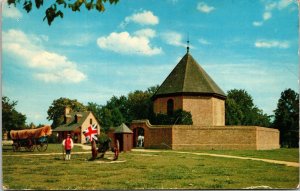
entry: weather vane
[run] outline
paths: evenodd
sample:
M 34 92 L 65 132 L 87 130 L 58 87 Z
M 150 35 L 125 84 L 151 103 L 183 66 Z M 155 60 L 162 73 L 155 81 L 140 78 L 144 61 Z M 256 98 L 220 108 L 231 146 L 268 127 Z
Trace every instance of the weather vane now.
M 187 53 L 189 53 L 189 34 L 188 32 L 187 39 Z

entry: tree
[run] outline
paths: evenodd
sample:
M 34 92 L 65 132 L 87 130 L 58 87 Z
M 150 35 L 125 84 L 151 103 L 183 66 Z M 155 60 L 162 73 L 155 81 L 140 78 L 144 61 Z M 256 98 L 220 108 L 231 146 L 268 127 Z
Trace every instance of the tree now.
M 87 111 L 91 111 L 94 115 L 98 122 L 99 121 L 100 123 L 101 119 L 101 113 L 100 108 L 101 110 L 101 105 L 95 104 L 97 103 L 89 102 L 88 103 L 86 107 Z
M 241 121 L 243 117 L 243 113 L 239 106 L 233 98 L 227 97 L 226 101 L 225 102 L 225 106 L 226 110 L 225 115 L 225 120 L 227 125 L 241 125 L 242 123 Z
M 130 120 L 143 119 L 149 118 L 152 108 L 151 94 L 146 91 L 137 90 L 133 92 L 130 92 L 128 95 L 128 104 L 129 114 L 131 118 Z
M 271 123 L 270 120 L 270 116 L 269 116 L 256 106 L 254 105 L 252 97 L 244 90 L 243 90 L 234 89 L 227 92 L 227 98 L 225 102 L 225 121 L 226 125 L 253 125 L 269 127 Z
M 105 107 L 111 110 L 112 112 L 114 109 L 118 109 L 121 114 L 122 114 L 122 118 L 127 119 L 129 119 L 130 118 L 129 113 L 128 104 L 128 100 L 126 96 L 122 95 L 119 98 L 115 96 L 114 96 L 108 101 L 107 102 Z
M 111 127 L 113 127 L 112 117 L 112 113 L 111 110 L 105 107 L 102 107 L 100 110 L 100 124 L 103 129 L 104 127 L 105 132 L 106 131 Z
M 273 123 L 273 127 L 278 128 L 280 132 L 280 142 L 281 146 L 294 147 L 299 147 L 299 94 L 294 91 L 291 89 L 287 89 L 282 92 L 281 91 L 281 96 L 279 100 L 278 101 L 276 110 L 274 110 L 275 116 L 274 122 Z
M 118 109 L 120 108 L 115 108 L 111 110 L 111 114 L 112 116 L 111 120 L 113 124 L 114 127 L 120 126 L 121 124 L 125 122 L 125 120 L 120 110 Z
M 153 102 L 151 99 L 152 97 L 158 89 L 159 87 L 157 84 L 156 86 L 152 86 L 148 88 L 145 91 L 137 90 L 128 94 L 128 101 L 129 117 L 130 115 L 129 122 L 131 122 L 132 120 L 141 119 L 151 119 L 153 116 Z
M 99 121 L 100 125 L 104 130 L 105 131 L 107 131 L 109 128 L 118 126 L 122 123 L 126 121 L 125 120 L 120 110 L 120 109 L 116 103 L 117 102 L 119 101 L 117 97 L 113 96 L 111 99 L 115 103 L 113 103 L 109 101 L 108 100 L 107 105 L 103 106 L 99 105 L 98 104 L 89 102 L 87 106 L 86 105 L 87 110 L 93 112 L 93 113 L 98 121 Z
M 25 125 L 26 120 L 26 116 L 21 113 L 17 111 L 16 112 L 15 106 L 17 105 L 17 101 L 10 101 L 10 99 L 8 97 L 4 96 L 2 98 L 2 133 L 6 131 L 14 130 L 18 130 L 26 128 L 26 123 Z
M 82 4 L 89 11 L 93 9 L 100 12 L 104 12 L 105 8 L 104 3 L 109 2 L 110 4 L 114 4 L 118 3 L 119 0 L 57 0 L 53 1 L 53 3 L 47 8 L 45 12 L 45 16 L 43 20 L 47 19 L 49 26 L 53 22 L 55 18 L 59 17 L 63 18 L 64 14 L 63 13 L 59 8 L 63 8 L 65 9 L 67 8 L 72 10 L 73 12 L 80 11 Z M 12 5 L 16 6 L 17 4 L 21 4 L 23 5 L 23 9 L 28 13 L 32 10 L 33 6 L 33 0 L 9 0 L 7 1 L 8 5 L 14 4 Z M 38 10 L 44 4 L 44 0 L 35 0 L 34 2 L 35 6 Z
M 70 111 L 79 112 L 86 111 L 86 107 L 81 103 L 76 100 L 77 99 L 72 100 L 67 98 L 62 98 L 61 96 L 61 98 L 54 100 L 49 108 L 47 112 L 48 114 L 47 120 L 53 120 L 52 127 L 53 128 L 55 128 L 61 124 L 64 120 L 64 116 L 65 108 L 68 107 L 72 110 Z
M 180 109 L 179 110 L 175 110 L 172 114 L 154 114 L 152 118 L 150 119 L 150 123 L 156 125 L 191 125 L 193 124 L 192 117 L 191 113 Z
M 138 90 L 131 92 L 126 96 L 119 96 L 121 97 L 114 96 L 104 105 L 102 106 L 95 103 L 88 103 L 87 108 L 88 110 L 94 112 L 95 116 L 99 121 L 102 128 L 106 131 L 111 127 L 116 127 L 123 123 L 131 123 L 132 120 L 141 119 L 149 119 L 151 123 L 156 124 L 163 124 L 167 125 L 180 124 L 192 124 L 192 118 L 191 113 L 181 110 L 176 111 L 171 115 L 167 115 L 161 114 L 155 115 L 153 112 L 153 102 L 151 98 L 160 86 L 156 85 L 158 86 L 153 86 L 144 91 Z

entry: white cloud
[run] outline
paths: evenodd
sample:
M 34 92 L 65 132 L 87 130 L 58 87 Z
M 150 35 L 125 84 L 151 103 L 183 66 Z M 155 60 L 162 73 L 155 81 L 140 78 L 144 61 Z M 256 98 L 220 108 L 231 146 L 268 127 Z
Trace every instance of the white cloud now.
M 143 55 L 150 56 L 160 54 L 162 53 L 162 49 L 157 47 L 152 47 L 150 43 L 150 38 L 154 37 L 156 32 L 150 29 L 143 29 L 145 30 L 136 31 L 135 35 L 130 35 L 127 31 L 118 33 L 114 32 L 105 37 L 105 36 L 100 37 L 97 39 L 97 43 L 100 48 L 116 52 L 116 53 L 127 54 Z
M 206 45 L 210 45 L 212 43 L 203 38 L 201 38 L 198 40 L 200 44 Z
M 277 2 L 270 2 L 272 3 L 267 3 L 265 6 L 265 10 L 267 11 L 271 11 L 277 7 Z
M 215 8 L 211 6 L 210 6 L 203 2 L 199 2 L 197 5 L 197 10 L 199 10 L 201 12 L 205 13 L 209 13 L 214 10 L 215 10 Z
M 28 67 L 33 69 L 35 77 L 45 82 L 60 82 L 60 81 L 72 83 L 77 83 L 85 79 L 87 77 L 82 72 L 77 69 L 77 64 L 69 60 L 66 56 L 53 52 L 47 50 L 39 44 L 44 39 L 33 35 L 26 35 L 23 31 L 17 30 L 12 29 L 7 31 L 3 31 L 3 46 L 4 50 L 15 57 L 19 58 L 23 64 L 24 64 Z
M 290 45 L 289 42 L 285 41 L 269 40 L 257 40 L 255 43 L 255 47 L 260 48 L 285 48 L 283 49 L 289 48 Z
M 10 6 L 8 6 L 6 2 L 3 2 L 2 5 L 3 14 L 2 14 L 4 18 L 18 19 L 22 18 L 23 15 L 22 14 L 16 7 L 12 5 Z
M 262 26 L 263 24 L 263 22 L 255 21 L 251 24 L 253 24 L 253 26 Z
M 279 10 L 283 9 L 287 7 L 294 2 L 292 1 L 294 0 L 280 0 L 277 5 L 277 7 Z
M 146 28 L 148 29 L 145 29 L 139 30 L 134 33 L 134 35 L 141 37 L 145 37 L 152 38 L 156 36 L 156 31 L 152 29 Z
M 59 70 L 61 71 L 56 71 L 44 72 L 36 74 L 36 78 L 46 82 L 58 82 L 63 81 L 77 83 L 81 82 L 82 80 L 86 78 L 86 76 L 81 72 L 76 69 L 76 66 L 75 68 L 71 67 L 67 68 L 66 68 Z
M 168 44 L 175 46 L 181 46 L 186 47 L 186 43 L 183 42 L 183 39 L 181 34 L 176 32 L 170 31 L 172 32 L 166 32 L 162 34 L 162 39 Z
M 252 96 L 255 103 L 258 107 L 262 109 L 269 114 L 272 114 L 275 108 L 280 95 L 280 92 L 286 88 L 286 87 L 290 87 L 297 90 L 298 85 L 295 79 L 299 79 L 292 75 L 282 75 L 283 72 L 287 73 L 290 71 L 285 71 L 283 65 L 280 61 L 276 62 L 269 63 L 265 61 L 261 60 L 252 59 L 240 61 L 233 61 L 233 63 L 227 63 L 221 61 L 217 63 L 207 63 L 202 65 L 207 72 L 221 88 L 225 91 L 232 89 L 244 89 Z M 296 70 L 297 65 L 294 63 L 290 63 Z
M 268 1 L 265 5 L 265 10 L 262 16 L 262 21 L 254 21 L 252 24 L 257 27 L 258 26 L 262 26 L 264 23 L 266 21 L 270 19 L 271 19 L 272 15 L 272 11 L 276 10 L 275 9 L 279 10 L 279 11 L 284 9 L 290 6 L 293 2 L 293 0 L 281 0 L 279 1 Z
M 263 16 L 263 20 L 265 20 L 265 21 L 270 19 L 272 16 L 271 12 L 264 12 Z
M 92 36 L 87 34 L 77 34 L 73 36 L 68 36 L 63 39 L 58 43 L 64 46 L 76 46 L 81 47 L 86 45 L 92 42 L 95 42 L 92 40 L 94 40 Z
M 121 27 L 125 27 L 128 23 L 133 22 L 142 25 L 157 25 L 159 22 L 159 18 L 156 16 L 150 11 L 144 10 L 144 11 L 137 13 L 134 14 L 130 16 L 127 16 L 124 21 L 120 25 Z

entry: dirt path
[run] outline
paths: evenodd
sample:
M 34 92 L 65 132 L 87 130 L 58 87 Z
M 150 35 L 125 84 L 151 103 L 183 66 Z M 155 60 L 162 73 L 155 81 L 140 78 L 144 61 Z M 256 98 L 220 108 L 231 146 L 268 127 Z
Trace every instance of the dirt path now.
M 21 154 L 5 155 L 2 154 L 2 156 L 38 156 L 36 155 L 42 156 L 57 155 L 62 155 L 62 152 L 58 153 L 37 153 Z M 72 152 L 72 154 L 82 154 L 91 153 L 91 146 L 87 145 L 78 144 L 74 144 L 74 146 L 78 146 L 82 147 L 83 150 L 90 150 L 88 151 L 76 152 Z
M 202 155 L 206 156 L 221 157 L 226 158 L 230 158 L 246 160 L 251 160 L 260 161 L 277 164 L 282 164 L 288 166 L 294 167 L 298 167 L 299 169 L 299 163 L 295 162 L 282 161 L 269 159 L 255 158 L 249 157 L 245 157 L 229 155 L 216 154 L 208 153 L 203 153 L 191 152 L 173 151 L 165 151 L 159 150 L 141 149 L 132 149 L 132 151 L 137 152 L 172 152 L 184 154 Z
M 3 157 L 10 156 L 43 156 L 58 155 L 62 155 L 62 152 L 58 153 L 37 153 L 21 154 L 16 154 L 6 155 L 2 155 Z M 70 153 L 73 155 L 74 153 L 75 155 L 78 154 L 83 154 L 90 153 L 92 152 L 85 151 L 83 152 L 74 152 Z
M 218 154 L 206 153 L 189 152 L 179 151 L 159 150 L 143 149 L 132 149 L 133 152 L 150 152 L 148 153 L 169 152 L 185 154 L 191 154 L 201 156 L 210 156 L 214 157 L 231 158 L 245 160 L 250 160 L 266 162 L 276 164 L 282 164 L 287 166 L 296 167 L 300 167 L 299 163 L 295 162 L 282 161 L 270 159 L 257 158 L 249 157 L 245 157 L 229 155 Z M 19 154 L 9 155 L 1 155 L 4 156 L 32 156 L 37 155 L 41 156 L 54 155 L 60 155 L 63 153 L 33 153 L 31 154 L 23 154 L 17 155 Z M 88 145 L 76 144 L 74 145 L 80 146 L 85 150 L 91 150 L 91 147 Z M 72 152 L 72 154 L 82 154 L 91 153 L 91 151 L 85 151 L 81 152 Z

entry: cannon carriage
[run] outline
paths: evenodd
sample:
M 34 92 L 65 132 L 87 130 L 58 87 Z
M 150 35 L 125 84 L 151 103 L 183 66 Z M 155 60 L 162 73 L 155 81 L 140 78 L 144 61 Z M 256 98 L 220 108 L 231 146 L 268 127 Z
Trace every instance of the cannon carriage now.
M 97 152 L 100 153 L 100 158 L 104 158 L 105 153 L 110 150 L 114 153 L 114 160 L 117 160 L 118 158 L 120 148 L 118 139 L 113 146 L 111 143 L 112 140 L 108 137 L 105 138 L 107 139 L 105 139 L 100 142 L 99 141 Z
M 46 151 L 48 146 L 48 136 L 50 136 L 52 132 L 51 127 L 49 126 L 45 126 L 40 128 L 34 129 L 14 130 L 10 130 L 10 136 L 13 141 L 12 148 L 14 152 L 19 151 L 23 149 L 26 151 L 34 151 L 36 147 L 37 151 Z

